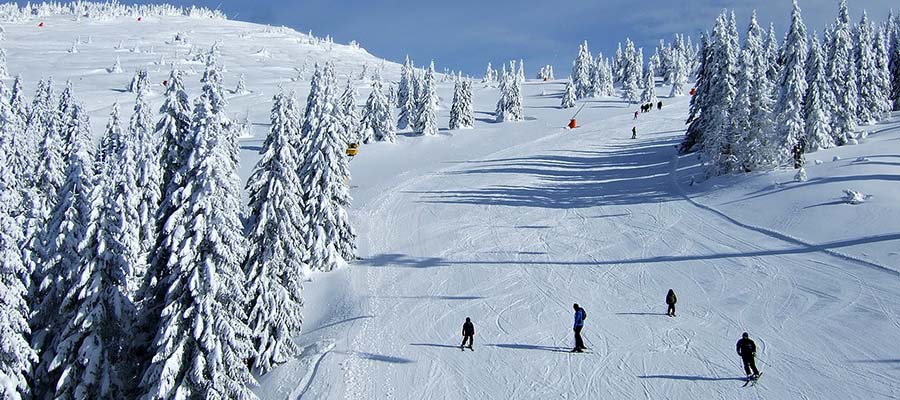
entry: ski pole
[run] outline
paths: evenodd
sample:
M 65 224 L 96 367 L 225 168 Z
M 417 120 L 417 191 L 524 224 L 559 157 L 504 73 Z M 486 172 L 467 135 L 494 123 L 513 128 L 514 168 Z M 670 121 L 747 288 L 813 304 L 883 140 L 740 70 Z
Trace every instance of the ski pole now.
M 582 104 L 582 105 L 577 112 L 573 115 L 571 119 L 575 119 L 577 116 L 583 109 L 586 105 L 587 104 Z

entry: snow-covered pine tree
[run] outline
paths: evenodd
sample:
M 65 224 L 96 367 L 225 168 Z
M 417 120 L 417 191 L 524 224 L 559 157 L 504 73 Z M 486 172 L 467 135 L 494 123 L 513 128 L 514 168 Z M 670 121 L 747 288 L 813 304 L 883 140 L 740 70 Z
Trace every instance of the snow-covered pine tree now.
M 624 54 L 621 42 L 619 42 L 612 64 L 612 69 L 614 84 L 622 83 L 623 73 L 624 58 Z
M 434 63 L 432 62 L 425 74 L 423 82 L 417 101 L 417 115 L 415 129 L 418 134 L 429 136 L 436 135 L 438 131 L 435 112 L 436 107 L 435 100 L 437 97 L 435 85 L 434 70 Z
M 71 377 L 58 368 L 67 356 L 63 334 L 73 310 L 64 309 L 65 298 L 74 281 L 78 276 L 84 250 L 81 246 L 91 211 L 91 193 L 93 189 L 93 159 L 88 116 L 80 104 L 73 103 L 72 111 L 74 123 L 72 145 L 65 157 L 66 163 L 65 178 L 57 193 L 57 201 L 43 233 L 44 250 L 41 268 L 36 274 L 36 300 L 32 322 L 32 345 L 41 357 L 33 372 L 33 389 L 37 398 L 48 396 L 59 397 L 60 393 L 56 391 Z
M 498 122 L 517 121 L 524 119 L 524 107 L 523 105 L 521 83 L 518 79 L 514 71 L 507 72 L 504 67 L 501 79 L 500 90 L 501 94 L 496 109 L 496 119 Z
M 524 61 L 520 58 L 518 65 L 517 76 L 517 80 L 522 83 L 526 82 L 526 76 L 524 71 L 525 69 L 524 65 Z
M 891 88 L 890 97 L 893 111 L 900 111 L 900 17 L 895 17 L 895 20 L 893 24 L 892 34 L 890 39 L 889 60 L 889 69 Z
M 639 93 L 641 76 L 640 72 L 641 66 L 637 64 L 638 56 L 633 43 L 629 38 L 626 38 L 626 46 L 623 55 L 622 63 L 620 66 L 621 70 L 622 88 L 622 95 L 625 100 L 634 103 L 638 101 L 640 97 Z
M 707 175 L 715 176 L 734 171 L 736 161 L 733 155 L 733 138 L 729 133 L 730 112 L 735 98 L 735 84 L 734 80 L 737 63 L 737 49 L 732 47 L 735 42 L 730 36 L 729 19 L 726 13 L 722 13 L 717 20 L 709 45 L 708 85 L 697 90 L 709 90 L 705 95 L 710 97 L 705 102 L 700 116 L 703 130 L 700 143 L 701 159 L 706 166 Z
M 115 62 L 113 66 L 106 71 L 110 73 L 113 74 L 119 74 L 123 72 L 120 61 L 119 57 L 117 56 L 115 60 Z
M 711 47 L 709 37 L 704 33 L 702 33 L 699 56 L 700 62 L 697 69 L 696 82 L 696 94 L 690 98 L 689 116 L 686 121 L 688 128 L 684 139 L 679 147 L 679 152 L 683 153 L 687 153 L 700 150 L 700 146 L 703 138 L 708 118 L 703 115 L 704 110 L 711 97 L 709 75 L 712 68 L 711 52 Z
M 309 267 L 303 262 L 309 258 L 302 239 L 306 234 L 307 221 L 303 212 L 304 206 L 297 168 L 301 159 L 291 139 L 299 134 L 299 116 L 293 115 L 284 94 L 280 93 L 274 97 L 270 132 L 262 146 L 261 156 L 247 184 L 250 199 L 248 229 L 249 252 L 243 265 L 247 280 L 249 326 L 251 330 L 255 354 L 251 361 L 254 370 L 265 373 L 296 355 L 297 351 L 293 338 L 300 334 L 302 319 L 302 300 L 301 281 L 309 273 Z
M 304 125 L 303 136 L 307 138 L 306 146 L 302 150 L 303 163 L 299 171 L 302 186 L 304 190 L 305 211 L 309 220 L 308 233 L 305 238 L 305 245 L 310 254 L 309 264 L 311 268 L 323 271 L 330 271 L 355 258 L 355 241 L 356 235 L 351 226 L 345 209 L 350 206 L 351 200 L 347 183 L 349 179 L 349 167 L 343 147 L 340 141 L 342 127 L 334 116 L 336 104 L 333 80 L 330 76 L 330 66 L 327 66 L 324 74 L 321 107 L 316 108 L 316 114 L 311 117 L 317 121 L 314 130 L 310 131 Z
M 13 168 L 2 168 L 0 172 L 0 336 L 3 344 L 0 348 L 0 391 L 0 398 L 9 399 L 28 398 L 31 394 L 31 387 L 27 378 L 37 357 L 29 342 L 31 331 L 29 326 L 30 304 L 26 301 L 27 291 L 28 270 L 23 262 L 19 244 L 25 238 L 20 222 L 16 217 L 20 213 L 21 201 L 16 182 L 18 178 Z M 4 102 L 0 107 L 0 129 L 9 133 L 10 125 L 15 123 L 11 119 L 19 119 L 10 105 Z M 0 137 L 0 162 L 14 167 L 15 157 L 11 150 L 15 147 L 5 139 L 9 137 Z M 11 133 L 22 135 L 21 131 Z
M 832 110 L 832 134 L 836 145 L 844 145 L 854 138 L 857 120 L 858 93 L 856 67 L 854 60 L 854 45 L 851 36 L 850 20 L 846 0 L 841 0 L 838 17 L 833 30 L 828 52 L 829 57 L 826 69 L 828 80 L 831 84 L 835 99 L 835 106 Z
M 0 79 L 7 79 L 10 77 L 8 72 L 7 63 L 7 58 L 5 49 L 0 48 Z
M 779 60 L 779 39 L 775 31 L 774 23 L 770 23 L 769 29 L 767 34 L 765 44 L 767 64 L 767 76 L 771 82 L 777 82 L 781 72 L 781 64 Z
M 613 74 L 608 59 L 604 59 L 601 54 L 597 61 L 597 92 L 599 96 L 613 96 L 615 92 L 613 80 Z
M 574 59 L 571 79 L 575 88 L 576 98 L 585 98 L 591 96 L 592 90 L 591 80 L 594 67 L 594 62 L 588 47 L 587 41 L 584 41 L 579 47 L 579 51 L 576 59 Z
M 382 92 L 382 82 L 380 76 L 373 79 L 372 84 L 373 88 L 366 102 L 365 108 L 361 120 L 361 125 L 360 129 L 363 143 L 368 143 L 372 141 L 383 141 L 394 142 L 396 139 L 391 111 L 390 102 Z
M 855 30 L 855 59 L 857 71 L 858 103 L 857 116 L 860 124 L 872 124 L 881 118 L 882 114 L 885 112 L 887 95 L 881 91 L 880 75 L 876 65 L 872 35 L 872 28 L 864 11 L 861 20 Z
M 737 74 L 735 99 L 731 108 L 728 135 L 730 135 L 729 141 L 733 143 L 732 150 L 734 163 L 729 165 L 732 169 L 728 173 L 747 171 L 753 170 L 749 167 L 753 162 L 753 145 L 751 133 L 754 121 L 751 114 L 753 110 L 753 89 L 755 74 L 752 51 L 748 48 L 741 50 L 740 62 Z M 750 38 L 748 38 L 748 47 L 749 47 Z
M 881 111 L 881 118 L 887 115 L 893 108 L 893 103 L 890 97 L 891 93 L 891 84 L 889 58 L 886 35 L 886 29 L 876 29 L 874 32 L 874 48 L 875 68 L 877 72 L 877 78 L 880 92 L 882 96 L 879 100 Z
M 32 184 L 33 162 L 34 151 L 30 146 L 30 141 L 26 139 L 25 124 L 20 113 L 15 110 L 14 103 L 4 101 L 7 97 L 6 87 L 0 81 L 0 105 L 0 148 L 0 161 L 4 161 L 7 167 L 0 171 L 0 177 L 5 175 L 9 177 L 5 185 L 5 190 L 9 191 L 9 214 L 16 218 L 24 214 L 23 198 L 22 191 L 31 189 Z M 21 230 L 21 225 L 16 228 Z
M 508 73 L 505 64 L 501 68 L 498 87 L 499 97 L 495 110 L 495 119 L 499 122 L 506 120 L 508 111 L 507 107 L 508 103 L 507 96 L 510 94 L 507 88 L 508 82 Z
M 488 84 L 495 82 L 497 79 L 497 71 L 493 68 L 491 63 L 489 62 L 488 62 L 484 76 L 482 82 Z
M 768 52 L 764 45 L 764 34 L 757 22 L 755 10 L 751 18 L 745 43 L 745 49 L 749 54 L 749 63 L 741 67 L 751 69 L 742 73 L 751 75 L 749 84 L 749 117 L 751 122 L 748 131 L 744 134 L 742 168 L 746 170 L 768 169 L 775 165 L 776 159 L 770 150 L 774 137 L 772 130 L 772 117 L 774 83 L 768 79 L 769 67 Z
M 564 92 L 561 103 L 561 107 L 565 109 L 575 107 L 576 98 L 574 85 L 571 79 L 567 80 Z
M 457 77 L 454 89 L 454 95 L 450 115 L 449 129 L 454 130 L 468 128 L 472 128 L 474 123 L 474 118 L 473 114 L 471 84 L 468 80 L 464 80 L 461 75 Z
M 807 89 L 805 66 L 808 52 L 806 27 L 803 22 L 799 6 L 795 0 L 793 4 L 791 23 L 783 51 L 783 63 L 782 72 L 779 83 L 778 96 L 774 110 L 774 118 L 776 125 L 776 138 L 777 151 L 780 155 L 780 163 L 784 163 L 794 155 L 797 145 L 803 152 L 805 147 L 801 142 L 805 141 L 805 123 L 803 113 L 803 103 Z
M 346 143 L 358 143 L 361 141 L 360 132 L 359 114 L 356 105 L 356 97 L 357 93 L 352 81 L 348 79 L 344 90 L 339 100 L 340 104 L 338 110 L 342 118 L 344 125 L 344 137 L 341 139 Z
M 191 106 L 189 98 L 183 87 L 181 70 L 174 69 L 170 73 L 165 94 L 165 99 L 160 109 L 161 118 L 157 123 L 155 129 L 155 135 L 161 141 L 160 148 L 162 153 L 160 158 L 163 171 L 162 180 L 163 198 L 167 198 L 173 189 L 172 184 L 177 188 L 180 184 L 180 175 L 189 155 L 191 148 L 189 141 L 191 122 Z M 164 211 L 158 215 L 168 215 Z
M 244 74 L 240 75 L 235 91 L 233 92 L 238 95 L 244 95 L 250 93 L 246 86 L 246 83 Z
M 121 246 L 123 214 L 124 198 L 116 192 L 111 176 L 117 169 L 115 165 L 108 164 L 97 185 L 80 195 L 88 198 L 81 199 L 84 227 L 78 249 L 82 251 L 80 259 L 65 276 L 67 280 L 59 311 L 63 322 L 59 325 L 60 335 L 55 348 L 55 357 L 49 369 L 60 377 L 54 384 L 56 398 L 114 398 L 125 396 L 133 381 L 125 361 L 130 343 L 130 320 L 134 311 L 132 303 L 124 294 L 126 278 L 130 265 Z M 69 180 L 72 181 L 73 171 L 90 169 L 92 164 L 89 132 L 81 129 L 73 139 L 73 151 L 69 158 Z
M 254 354 L 245 312 L 246 298 L 245 278 L 241 266 L 245 256 L 245 245 L 240 217 L 240 193 L 235 159 L 236 145 L 226 113 L 220 71 L 214 57 L 210 57 L 204 77 L 202 93 L 195 103 L 191 129 L 191 151 L 180 188 L 168 200 L 171 214 L 164 220 L 165 231 L 160 245 L 163 258 L 155 268 L 159 278 L 156 290 L 150 292 L 145 308 L 159 320 L 143 322 L 157 333 L 148 350 L 150 363 L 144 372 L 139 386 L 143 399 L 172 398 L 176 397 L 195 398 L 256 399 L 248 386 L 255 382 L 245 362 Z
M 114 103 L 111 109 L 110 115 L 103 135 L 99 144 L 95 158 L 94 170 L 100 175 L 105 170 L 104 166 L 110 163 L 114 163 L 114 160 L 121 150 L 124 143 L 124 138 L 122 132 L 119 107 L 118 103 Z
M 413 64 L 408 55 L 407 55 L 404 63 L 401 68 L 401 73 L 397 91 L 397 107 L 403 108 L 407 104 L 412 88 L 412 82 L 414 70 L 413 69 Z M 409 123 L 408 119 L 402 123 L 398 122 L 398 129 L 405 129 Z
M 23 122 L 27 120 L 29 112 L 28 111 L 28 106 L 26 102 L 24 88 L 23 90 L 21 75 L 16 75 L 10 94 L 9 103 L 12 107 L 13 110 Z
M 645 68 L 644 76 L 642 80 L 642 87 L 641 102 L 646 103 L 651 103 L 655 105 L 657 103 L 658 99 L 656 95 L 655 80 L 655 71 L 652 63 Z
M 684 85 L 686 84 L 688 72 L 688 61 L 685 52 L 684 43 L 681 35 L 676 35 L 672 50 L 669 53 L 669 68 L 666 77 L 667 83 L 672 85 L 670 97 L 684 96 Z
M 140 93 L 147 94 L 151 94 L 150 90 L 151 90 L 149 81 L 148 72 L 146 69 L 140 69 L 135 75 L 131 81 L 128 87 L 128 91 L 135 94 Z
M 817 34 L 813 33 L 811 44 L 807 61 L 806 76 L 808 89 L 804 103 L 805 134 L 807 146 L 807 152 L 814 152 L 818 150 L 833 147 L 834 143 L 831 131 L 831 108 L 834 103 L 833 94 L 826 75 L 824 55 Z

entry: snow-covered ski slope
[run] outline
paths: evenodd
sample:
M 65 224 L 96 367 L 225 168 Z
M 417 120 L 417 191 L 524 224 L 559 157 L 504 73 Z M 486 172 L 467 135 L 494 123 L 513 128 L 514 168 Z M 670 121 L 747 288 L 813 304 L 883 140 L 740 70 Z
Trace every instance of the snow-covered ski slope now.
M 303 355 L 261 378 L 257 392 L 263 399 L 745 399 L 887 399 L 900 397 L 900 193 L 900 125 L 896 120 L 865 129 L 877 132 L 862 144 L 808 155 L 808 182 L 793 183 L 793 170 L 691 183 L 700 173 L 695 156 L 677 156 L 674 147 L 682 136 L 689 98 L 664 99 L 665 107 L 633 120 L 634 107 L 611 98 L 587 100 L 576 130 L 562 129 L 574 111 L 558 109 L 563 82 L 525 83 L 527 122 L 496 124 L 492 120 L 497 90 L 475 85 L 476 128 L 423 138 L 403 133 L 396 144 L 366 144 L 352 163 L 353 221 L 359 233 L 360 260 L 342 271 L 314 276 L 305 288 Z M 243 73 L 253 94 L 230 97 L 229 112 L 238 119 L 248 115 L 255 138 L 241 140 L 243 179 L 250 173 L 267 126 L 272 95 L 282 86 L 305 97 L 308 83 L 291 81 L 299 67 L 333 59 L 341 76 L 380 66 L 382 61 L 355 48 L 337 46 L 330 51 L 303 44 L 305 35 L 240 22 L 181 18 L 99 21 L 50 18 L 5 26 L 10 74 L 21 73 L 30 93 L 39 78 L 52 75 L 57 84 L 72 78 L 78 96 L 92 111 L 94 130 L 101 130 L 113 100 L 129 110 L 134 95 L 122 92 L 137 68 L 149 67 L 153 82 L 165 80 L 169 67 L 154 65 L 163 54 L 168 62 L 187 58 L 187 46 L 165 44 L 184 31 L 199 52 L 220 39 L 228 87 Z M 747 330 L 760 348 L 758 365 L 766 376 L 757 386 L 742 388 L 740 362 L 733 347 L 742 332 Z M 572 304 L 576 301 L 589 311 L 584 334 L 590 353 L 572 355 Z M 476 325 L 475 352 L 459 351 L 461 325 L 468 315 Z M 447 126 L 451 88 L 440 84 L 439 127 Z M 678 293 L 678 318 L 665 317 L 664 296 L 669 287 Z M 840 202 L 843 188 L 874 196 L 856 207 Z M 400 67 L 386 62 L 384 76 L 395 80 Z M 119 55 L 124 73 L 107 73 Z M 200 74 L 186 79 L 195 95 Z M 66 53 L 79 35 L 78 53 Z M 368 86 L 359 81 L 361 105 Z M 639 138 L 631 141 L 631 127 L 637 126 Z M 157 108 L 162 86 L 151 99 Z

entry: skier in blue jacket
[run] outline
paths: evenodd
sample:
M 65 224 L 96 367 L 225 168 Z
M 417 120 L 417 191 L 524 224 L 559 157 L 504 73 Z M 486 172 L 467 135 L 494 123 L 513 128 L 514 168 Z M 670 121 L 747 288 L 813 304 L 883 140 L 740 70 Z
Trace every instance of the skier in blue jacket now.
M 574 318 L 574 327 L 573 327 L 575 339 L 575 346 L 572 352 L 581 352 L 585 349 L 582 337 L 581 332 L 584 326 L 584 312 L 576 302 L 573 306 L 575 311 Z

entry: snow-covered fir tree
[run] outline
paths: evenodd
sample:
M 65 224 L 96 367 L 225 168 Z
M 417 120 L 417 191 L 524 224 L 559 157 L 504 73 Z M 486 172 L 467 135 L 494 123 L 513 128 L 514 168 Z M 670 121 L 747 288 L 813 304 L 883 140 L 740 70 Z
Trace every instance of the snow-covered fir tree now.
M 825 58 L 816 33 L 812 37 L 806 69 L 807 91 L 803 107 L 805 123 L 805 133 L 807 152 L 814 152 L 820 149 L 826 149 L 834 146 L 831 123 L 831 115 L 834 102 L 832 90 L 825 71 Z
M 889 58 L 889 71 L 891 86 L 890 97 L 893 111 L 900 111 L 900 17 L 895 17 L 894 27 L 891 31 L 892 33 L 890 41 Z
M 5 49 L 0 48 L 0 79 L 6 79 L 10 78 L 7 66 L 7 58 Z
M 68 326 L 69 314 L 76 311 L 65 309 L 67 293 L 78 276 L 84 250 L 82 244 L 91 212 L 91 192 L 93 188 L 93 159 L 88 116 L 80 104 L 73 104 L 73 121 L 78 125 L 73 128 L 73 143 L 65 157 L 66 163 L 65 178 L 57 193 L 57 200 L 44 231 L 42 268 L 36 273 L 36 300 L 32 322 L 32 345 L 38 353 L 40 358 L 33 375 L 33 388 L 37 397 L 41 398 L 45 396 L 66 397 L 58 391 L 66 380 L 74 378 L 58 368 L 62 360 L 67 357 L 63 333 Z
M 144 91 L 138 91 L 126 134 L 126 138 L 122 144 L 122 154 L 119 159 L 121 172 L 126 178 L 124 191 L 129 194 L 128 199 L 130 208 L 124 212 L 134 213 L 125 220 L 125 232 L 136 235 L 138 246 L 128 260 L 133 263 L 129 278 L 130 294 L 132 294 L 146 274 L 151 255 L 156 244 L 157 214 L 162 194 L 162 175 L 159 150 L 159 142 L 153 133 L 154 129 L 150 107 L 146 101 Z
M 859 124 L 872 124 L 881 118 L 886 109 L 886 100 L 887 96 L 882 90 L 880 73 L 876 67 L 872 29 L 865 12 L 863 12 L 862 18 L 855 30 L 855 60 L 857 72 L 858 101 L 857 116 Z
M 858 92 L 856 66 L 854 59 L 854 46 L 851 32 L 849 12 L 847 7 L 846 0 L 841 0 L 838 17 L 831 34 L 831 42 L 827 44 L 829 48 L 827 52 L 829 56 L 826 68 L 828 80 L 831 84 L 835 100 L 835 106 L 832 111 L 832 134 L 836 145 L 843 145 L 855 138 L 855 132 L 857 120 Z
M 496 81 L 497 81 L 497 70 L 495 70 L 490 62 L 488 62 L 484 76 L 482 82 L 488 84 L 492 83 Z
M 747 171 L 752 170 L 754 147 L 753 137 L 751 132 L 753 128 L 753 96 L 754 74 L 753 55 L 750 49 L 746 48 L 741 51 L 736 82 L 736 91 L 735 98 L 730 111 L 729 129 L 727 134 L 731 136 L 729 140 L 732 144 L 732 153 L 734 161 L 731 172 Z
M 500 94 L 495 113 L 495 117 L 498 122 L 517 121 L 524 119 L 524 110 L 522 98 L 521 82 L 518 80 L 514 71 L 507 71 L 505 65 L 501 73 Z
M 685 95 L 685 85 L 687 82 L 689 71 L 689 60 L 681 35 L 676 35 L 673 50 L 669 52 L 669 56 L 668 69 L 666 77 L 667 82 L 672 85 L 670 97 L 676 97 Z
M 652 63 L 645 68 L 642 86 L 641 102 L 646 103 L 651 103 L 655 105 L 658 100 L 656 95 L 655 82 L 655 71 Z
M 339 111 L 345 126 L 343 139 L 345 143 L 359 143 L 361 140 L 360 136 L 359 115 L 356 104 L 356 97 L 357 93 L 352 81 L 348 79 L 344 90 L 339 100 Z
M 615 94 L 614 79 L 612 68 L 608 59 L 604 59 L 598 62 L 599 82 L 599 92 L 601 96 L 612 96 Z
M 250 93 L 246 86 L 246 83 L 244 74 L 241 74 L 238 81 L 236 88 L 235 87 L 234 93 L 238 95 L 244 95 Z
M 569 80 L 567 80 L 565 88 L 561 102 L 561 107 L 565 109 L 575 107 L 576 101 L 576 96 L 573 82 L 570 78 Z
M 360 129 L 363 143 L 368 143 L 372 141 L 383 141 L 394 142 L 396 138 L 390 104 L 389 100 L 385 97 L 382 91 L 382 82 L 379 75 L 372 82 L 372 90 L 366 102 L 360 124 Z
M 765 44 L 767 63 L 768 67 L 767 76 L 771 82 L 776 82 L 780 74 L 781 66 L 779 48 L 779 39 L 775 31 L 774 23 L 770 23 L 769 29 L 765 40 Z
M 147 69 L 140 69 L 135 75 L 129 84 L 128 91 L 132 93 L 136 93 L 150 94 L 151 89 Z
M 783 65 L 778 87 L 779 92 L 774 109 L 774 119 L 776 126 L 776 143 L 783 162 L 791 158 L 795 152 L 795 146 L 803 151 L 806 145 L 800 142 L 805 140 L 805 123 L 802 108 L 807 89 L 806 76 L 806 58 L 808 53 L 807 34 L 799 6 L 795 0 L 793 6 L 790 28 L 784 46 L 782 59 Z
M 699 54 L 700 62 L 697 69 L 696 80 L 696 94 L 690 98 L 689 114 L 686 123 L 688 126 L 686 135 L 679 148 L 680 153 L 686 153 L 699 150 L 706 126 L 708 122 L 708 118 L 704 117 L 703 112 L 711 96 L 709 85 L 710 87 L 709 75 L 712 68 L 711 49 L 709 37 L 704 32 L 701 37 L 700 50 Z
M 589 50 L 587 41 L 584 41 L 579 47 L 578 55 L 574 61 L 571 78 L 574 86 L 577 98 L 585 98 L 591 96 L 592 92 L 592 77 L 594 66 L 594 62 L 591 54 Z
M 630 39 L 626 39 L 626 45 L 619 68 L 621 69 L 622 95 L 624 99 L 630 102 L 638 102 L 640 93 L 639 92 L 641 76 L 640 73 L 640 65 L 636 65 L 638 56 L 633 43 Z
M 436 135 L 438 131 L 435 112 L 437 95 L 436 92 L 434 72 L 434 64 L 432 61 L 424 76 L 423 84 L 419 94 L 418 93 L 415 131 L 420 134 L 428 136 L 432 135 Z
M 396 106 L 402 108 L 407 104 L 412 88 L 413 72 L 413 64 L 408 55 L 407 55 L 404 63 L 401 67 L 401 73 L 397 91 L 397 101 Z M 408 125 L 408 119 L 402 127 L 398 121 L 398 129 L 405 129 Z
M 711 37 L 709 41 L 707 73 L 708 84 L 698 87 L 698 95 L 701 90 L 706 92 L 703 96 L 710 96 L 704 101 L 699 123 L 703 133 L 700 139 L 701 158 L 705 165 L 708 175 L 719 175 L 735 171 L 737 161 L 733 156 L 734 137 L 729 134 L 730 111 L 734 100 L 736 91 L 734 78 L 737 65 L 737 49 L 733 47 L 735 42 L 731 36 L 727 14 L 723 13 L 718 18 Z
M 18 245 L 25 237 L 20 221 L 16 217 L 19 211 L 21 200 L 17 195 L 16 175 L 12 169 L 4 168 L 0 172 L 0 337 L 2 341 L 0 348 L 0 386 L 0 398 L 9 399 L 27 398 L 32 394 L 28 378 L 37 357 L 29 342 L 31 335 L 29 320 L 32 308 L 26 299 L 28 273 Z M 6 140 L 7 137 L 0 137 L 0 161 L 8 165 L 13 165 L 13 156 L 9 150 L 13 145 Z M 9 106 L 0 106 L 2 110 L 0 114 L 0 128 L 7 129 L 11 118 L 18 118 Z
M 749 128 L 743 136 L 743 152 L 740 161 L 744 170 L 753 170 L 770 168 L 775 165 L 776 157 L 770 149 L 774 140 L 773 130 L 772 111 L 774 104 L 774 83 L 768 79 L 769 67 L 768 53 L 764 43 L 764 34 L 758 23 L 754 11 L 749 25 L 744 50 L 749 53 L 749 64 L 745 63 L 741 68 L 750 69 L 743 72 L 745 78 L 751 79 L 744 88 L 749 89 L 749 108 L 748 112 L 750 124 Z
M 190 137 L 191 117 L 192 113 L 191 104 L 182 82 L 182 71 L 175 69 L 170 72 L 165 94 L 165 99 L 159 111 L 162 116 L 155 126 L 155 134 L 160 142 L 161 155 L 160 159 L 163 171 L 162 179 L 163 199 L 168 198 L 173 190 L 172 186 L 176 187 L 180 186 L 180 175 L 190 153 L 191 148 Z M 165 211 L 159 215 L 168 215 Z
M 327 65 L 323 73 L 322 94 L 318 99 L 309 98 L 307 102 L 318 101 L 319 105 L 312 107 L 316 113 L 310 117 L 317 122 L 303 127 L 303 136 L 308 139 L 301 153 L 304 160 L 299 172 L 304 193 L 305 208 L 306 214 L 309 219 L 308 233 L 305 238 L 305 245 L 310 254 L 309 264 L 311 268 L 323 271 L 330 271 L 355 258 L 355 241 L 356 235 L 351 226 L 346 211 L 351 201 L 347 180 L 349 180 L 349 166 L 340 138 L 342 134 L 340 121 L 335 118 L 336 102 L 331 67 Z
M 300 164 L 300 155 L 293 146 L 292 138 L 300 134 L 299 116 L 293 114 L 285 95 L 281 93 L 275 96 L 272 109 L 270 132 L 262 146 L 261 156 L 247 184 L 250 200 L 247 238 L 250 250 L 242 266 L 247 277 L 248 317 L 255 351 L 251 363 L 254 370 L 265 373 L 296 355 L 297 351 L 293 338 L 300 334 L 302 319 L 302 302 L 301 281 L 310 271 L 304 261 L 309 258 L 302 239 L 306 234 L 307 221 L 303 213 L 304 205 L 297 168 Z
M 128 206 L 122 196 L 115 192 L 111 175 L 116 173 L 116 165 L 108 164 L 97 185 L 79 196 L 88 196 L 83 207 L 90 211 L 82 217 L 85 224 L 79 247 L 82 251 L 80 259 L 66 277 L 65 289 L 59 311 L 63 322 L 59 325 L 60 335 L 55 351 L 56 355 L 49 368 L 60 377 L 54 384 L 56 398 L 112 398 L 125 396 L 133 381 L 126 361 L 130 344 L 130 319 L 133 315 L 133 306 L 125 294 L 126 278 L 130 265 L 121 246 L 122 208 Z M 74 138 L 73 151 L 69 158 L 70 181 L 75 170 L 89 170 L 92 164 L 90 139 L 88 131 L 80 131 Z M 91 173 L 79 172 L 85 176 Z
M 474 125 L 474 118 L 472 100 L 471 84 L 468 80 L 464 80 L 461 76 L 458 76 L 454 87 L 454 94 L 450 114 L 449 129 L 453 130 L 465 128 L 472 128 Z
M 254 354 L 245 312 L 246 298 L 245 278 L 241 268 L 245 255 L 245 244 L 240 217 L 241 204 L 235 156 L 237 144 L 226 114 L 219 66 L 215 56 L 210 56 L 204 77 L 202 93 L 195 103 L 191 128 L 192 144 L 181 186 L 172 196 L 170 214 L 165 221 L 167 235 L 160 243 L 165 258 L 159 272 L 158 290 L 149 299 L 160 299 L 160 305 L 148 304 L 151 311 L 158 311 L 158 323 L 150 323 L 156 333 L 148 350 L 150 363 L 144 371 L 140 385 L 141 396 L 147 399 L 170 398 L 209 398 L 256 399 L 249 386 L 255 382 L 245 362 Z
M 119 57 L 117 56 L 115 60 L 115 62 L 112 67 L 107 70 L 109 73 L 114 74 L 119 74 L 123 72 L 121 65 L 121 63 Z
M 888 46 L 885 34 L 886 29 L 875 29 L 873 32 L 874 36 L 873 53 L 875 61 L 876 78 L 881 96 L 879 99 L 879 106 L 881 114 L 879 119 L 885 117 L 893 108 L 893 104 L 890 97 L 891 93 L 891 85 Z
M 103 135 L 100 142 L 95 158 L 94 170 L 99 174 L 104 170 L 104 166 L 109 163 L 114 163 L 116 158 L 124 145 L 124 139 L 121 126 L 120 109 L 118 103 L 114 103 L 111 109 L 110 115 Z

